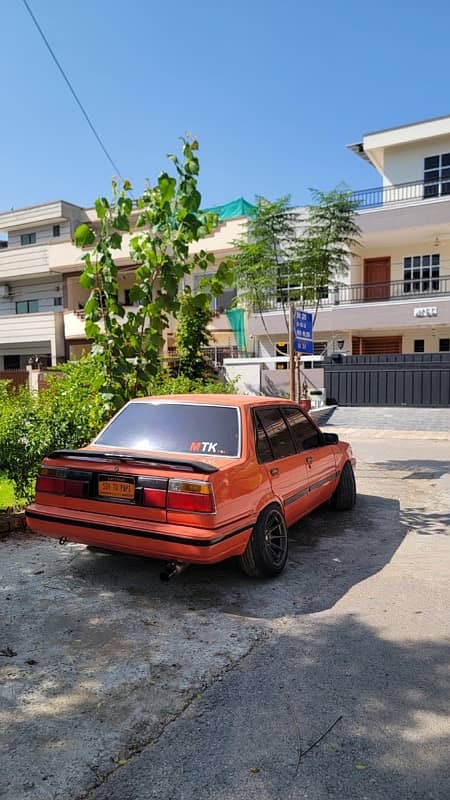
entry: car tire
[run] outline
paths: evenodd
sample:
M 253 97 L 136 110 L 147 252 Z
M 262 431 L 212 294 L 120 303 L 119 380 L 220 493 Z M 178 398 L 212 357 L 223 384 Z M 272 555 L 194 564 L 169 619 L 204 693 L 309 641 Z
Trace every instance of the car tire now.
M 338 485 L 331 499 L 331 507 L 337 510 L 348 510 L 352 509 L 356 501 L 356 484 L 353 469 L 351 463 L 347 461 L 343 467 Z
M 251 577 L 272 577 L 281 573 L 285 566 L 288 554 L 288 540 L 287 529 L 283 513 L 278 505 L 270 505 L 262 511 L 256 523 L 244 554 L 239 557 L 239 566 L 244 573 Z

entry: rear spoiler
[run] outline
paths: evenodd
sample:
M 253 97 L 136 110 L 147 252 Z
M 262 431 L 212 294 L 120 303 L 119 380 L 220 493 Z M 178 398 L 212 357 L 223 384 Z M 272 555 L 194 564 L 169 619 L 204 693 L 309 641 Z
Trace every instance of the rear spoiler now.
M 49 458 L 74 458 L 82 460 L 109 460 L 123 462 L 140 462 L 145 464 L 171 468 L 183 468 L 198 473 L 209 474 L 217 472 L 218 468 L 205 462 L 186 460 L 175 458 L 167 458 L 133 454 L 101 451 L 90 451 L 64 449 L 54 451 L 47 456 Z

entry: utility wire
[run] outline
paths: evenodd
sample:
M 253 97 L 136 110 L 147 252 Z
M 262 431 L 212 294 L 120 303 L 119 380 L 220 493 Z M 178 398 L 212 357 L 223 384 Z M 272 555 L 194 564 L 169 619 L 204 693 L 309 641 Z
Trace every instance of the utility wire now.
M 36 27 L 46 46 L 55 63 L 71 93 L 102 150 L 118 177 L 122 178 L 120 171 L 107 149 L 83 105 L 58 59 L 35 16 L 27 0 L 22 0 L 24 5 Z

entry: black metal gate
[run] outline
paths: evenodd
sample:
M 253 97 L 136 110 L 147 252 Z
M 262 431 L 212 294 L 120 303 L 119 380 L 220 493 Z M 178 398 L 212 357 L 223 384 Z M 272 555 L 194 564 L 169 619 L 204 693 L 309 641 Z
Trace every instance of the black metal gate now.
M 324 361 L 324 379 L 327 395 L 327 402 L 344 406 L 392 406 L 396 405 L 413 406 L 444 407 L 450 406 L 450 353 L 428 354 L 353 356 L 335 356 Z

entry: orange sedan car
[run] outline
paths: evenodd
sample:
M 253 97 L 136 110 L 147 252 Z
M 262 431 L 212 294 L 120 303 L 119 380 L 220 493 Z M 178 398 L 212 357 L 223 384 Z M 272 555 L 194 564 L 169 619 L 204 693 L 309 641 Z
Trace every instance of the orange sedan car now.
M 315 423 L 296 403 L 277 398 L 228 395 L 175 395 L 135 399 L 124 406 L 90 445 L 78 450 L 62 450 L 51 453 L 43 462 L 37 481 L 35 502 L 27 507 L 26 517 L 29 528 L 50 537 L 84 543 L 95 548 L 167 560 L 166 579 L 190 563 L 210 564 L 237 556 L 241 567 L 249 576 L 274 576 L 282 572 L 288 556 L 287 528 L 327 500 L 337 509 L 351 509 L 355 502 L 354 458 L 349 444 L 339 441 L 336 434 L 321 432 Z

